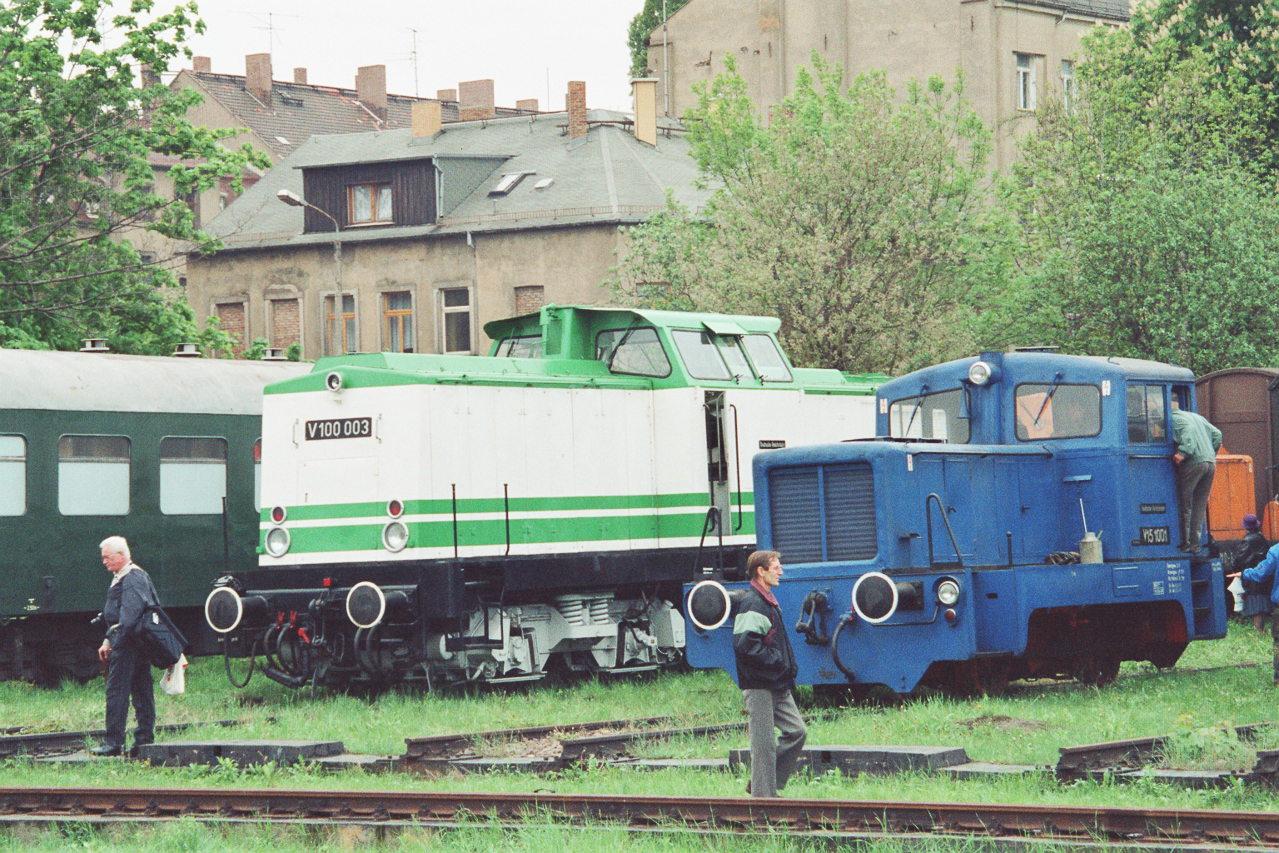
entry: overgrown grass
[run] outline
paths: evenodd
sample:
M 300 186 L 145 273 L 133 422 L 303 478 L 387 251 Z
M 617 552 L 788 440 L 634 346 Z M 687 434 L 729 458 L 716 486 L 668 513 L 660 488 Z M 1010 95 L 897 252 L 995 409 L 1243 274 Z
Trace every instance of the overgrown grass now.
M 1173 766 L 1236 769 L 1250 767 L 1257 748 L 1279 748 L 1279 731 L 1263 731 L 1257 743 L 1238 743 L 1217 728 L 1279 719 L 1271 673 L 1269 638 L 1236 624 L 1223 642 L 1193 644 L 1176 671 L 1164 672 L 1127 664 L 1119 683 L 1099 691 L 1071 683 L 1018 685 L 1006 697 L 961 701 L 934 696 L 885 707 L 811 707 L 810 745 L 869 744 L 961 746 L 972 760 L 1037 765 L 1055 764 L 1061 746 L 1165 734 L 1174 736 L 1168 757 Z M 234 729 L 209 729 L 181 736 L 214 739 L 285 738 L 342 740 L 350 753 L 402 754 L 406 737 L 564 722 L 670 715 L 687 725 L 741 721 L 740 693 L 724 672 L 697 672 L 638 680 L 585 682 L 568 686 L 543 684 L 516 691 L 481 691 L 469 694 L 426 694 L 407 688 L 375 698 L 324 695 L 314 700 L 259 678 L 244 692 L 228 687 L 220 658 L 193 661 L 184 697 L 157 696 L 161 723 L 235 718 L 243 724 Z M 547 777 L 503 773 L 430 779 L 350 772 L 334 777 L 310 768 L 150 768 L 134 763 L 105 760 L 86 765 L 51 767 L 17 760 L 0 766 L 0 785 L 206 786 L 389 789 L 592 792 L 637 795 L 676 793 L 713 796 L 739 794 L 743 781 L 727 774 L 677 770 L 647 772 L 599 767 Z M 1275 810 L 1279 797 L 1266 789 L 1238 786 L 1219 792 L 1188 791 L 1144 780 L 1134 784 L 1085 783 L 1063 787 L 1043 775 L 957 782 L 941 775 L 889 777 L 795 779 L 787 796 L 882 800 L 1034 802 Z M 102 726 L 103 695 L 101 680 L 51 691 L 14 683 L 0 684 L 0 725 L 46 729 L 93 729 Z M 747 746 L 744 732 L 642 747 L 649 756 L 723 757 L 730 748 Z M 1196 667 L 1219 667 L 1210 671 L 1188 672 Z M 802 704 L 813 697 L 801 690 Z

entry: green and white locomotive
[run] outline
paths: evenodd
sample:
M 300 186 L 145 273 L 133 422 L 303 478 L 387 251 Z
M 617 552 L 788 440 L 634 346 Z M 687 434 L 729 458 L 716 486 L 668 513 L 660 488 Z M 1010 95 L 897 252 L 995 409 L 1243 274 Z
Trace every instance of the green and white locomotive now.
M 750 459 L 761 450 L 870 436 L 874 429 L 874 391 L 882 377 L 792 367 L 777 342 L 778 320 L 768 318 L 549 305 L 538 313 L 490 323 L 484 329 L 495 343 L 488 357 L 377 353 L 322 359 L 312 373 L 267 387 L 263 410 L 263 510 L 258 570 L 226 577 L 207 598 L 206 619 L 226 640 L 228 654 L 262 656 L 266 675 L 289 686 L 421 679 L 433 684 L 538 679 L 552 668 L 609 674 L 657 668 L 681 658 L 685 627 L 678 606 L 681 584 L 709 572 L 732 577 L 755 541 Z

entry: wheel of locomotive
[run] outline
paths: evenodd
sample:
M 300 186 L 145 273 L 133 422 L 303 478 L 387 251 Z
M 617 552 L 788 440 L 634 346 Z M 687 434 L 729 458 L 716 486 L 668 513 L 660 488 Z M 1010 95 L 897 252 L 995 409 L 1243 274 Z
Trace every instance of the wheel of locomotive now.
M 1086 685 L 1102 687 L 1112 684 L 1117 678 L 1120 667 L 1120 661 L 1117 656 L 1103 654 L 1097 655 L 1088 654 L 1078 657 L 1073 662 L 1072 673 L 1076 680 Z
M 1006 691 L 1011 675 L 1011 661 L 1007 658 L 991 658 L 956 662 L 948 674 L 947 685 L 952 692 L 965 697 L 975 697 L 1000 696 Z
M 1187 648 L 1187 643 L 1160 643 L 1150 646 L 1148 660 L 1158 669 L 1169 669 L 1173 667 Z

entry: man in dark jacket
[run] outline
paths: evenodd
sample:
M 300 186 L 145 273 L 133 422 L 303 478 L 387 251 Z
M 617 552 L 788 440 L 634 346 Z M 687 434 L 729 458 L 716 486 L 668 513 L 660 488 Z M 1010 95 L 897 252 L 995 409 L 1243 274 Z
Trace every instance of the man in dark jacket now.
M 771 590 L 779 584 L 783 572 L 779 553 L 771 551 L 756 551 L 747 560 L 747 575 L 751 583 L 741 602 L 734 621 L 733 640 L 739 686 L 742 690 L 749 723 L 752 775 L 746 791 L 758 797 L 775 797 L 794 770 L 807 736 L 807 730 L 791 693 L 798 668 L 786 632 L 779 605 Z M 781 732 L 780 744 L 774 731 L 775 727 Z
M 128 708 L 131 697 L 137 724 L 131 755 L 136 755 L 138 747 L 153 742 L 156 713 L 150 663 L 142 653 L 136 634 L 147 606 L 155 602 L 154 588 L 148 575 L 132 562 L 128 543 L 122 536 L 111 536 L 100 544 L 102 562 L 113 575 L 102 616 L 109 630 L 99 649 L 99 658 L 108 664 L 106 680 L 106 736 L 103 743 L 89 751 L 96 756 L 118 756 L 124 752 Z

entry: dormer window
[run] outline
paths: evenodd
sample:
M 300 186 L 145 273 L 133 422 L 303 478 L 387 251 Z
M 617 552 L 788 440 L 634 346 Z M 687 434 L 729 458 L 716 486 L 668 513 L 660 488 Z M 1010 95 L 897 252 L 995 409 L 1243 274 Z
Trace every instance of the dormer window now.
M 369 224 L 388 224 L 393 222 L 392 185 L 388 184 L 360 184 L 348 185 L 348 205 L 349 215 L 348 220 L 352 225 Z

